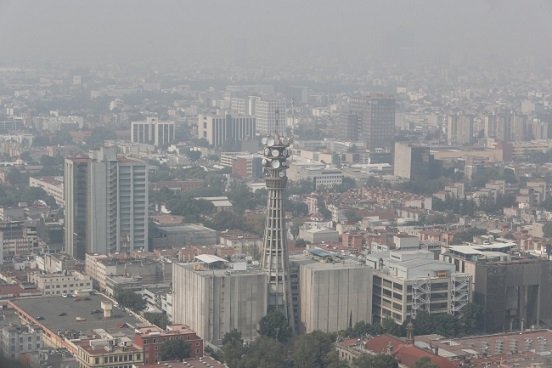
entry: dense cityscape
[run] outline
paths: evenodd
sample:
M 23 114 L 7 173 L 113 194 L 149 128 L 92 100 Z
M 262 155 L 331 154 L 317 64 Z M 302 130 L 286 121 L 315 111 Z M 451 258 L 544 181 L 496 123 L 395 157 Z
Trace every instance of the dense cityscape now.
M 183 368 L 187 367 L 266 368 L 552 368 L 552 70 L 546 57 L 534 49 L 497 62 L 497 54 L 431 57 L 401 58 L 411 51 L 397 39 L 397 54 L 381 52 L 351 61 L 327 56 L 317 64 L 308 59 L 283 65 L 254 56 L 246 39 L 238 38 L 225 60 L 197 62 L 198 54 L 183 62 L 82 62 L 7 56 L 0 60 L 0 368 Z

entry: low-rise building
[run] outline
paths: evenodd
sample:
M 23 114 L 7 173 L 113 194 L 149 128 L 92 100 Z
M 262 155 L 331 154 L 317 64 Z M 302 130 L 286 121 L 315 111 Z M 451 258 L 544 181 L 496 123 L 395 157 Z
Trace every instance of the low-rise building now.
M 170 325 L 164 330 L 156 326 L 150 326 L 137 329 L 134 344 L 142 349 L 144 354 L 144 364 L 150 364 L 157 363 L 162 360 L 159 354 L 161 349 L 160 348 L 163 344 L 169 341 L 183 341 L 189 345 L 189 358 L 196 359 L 203 357 L 203 339 L 197 336 L 196 332 L 184 325 Z
M 10 325 L 2 327 L 0 330 L 0 349 L 6 357 L 13 359 L 19 359 L 21 355 L 26 354 L 37 356 L 43 345 L 42 340 L 42 329 L 33 325 L 10 324 Z
M 315 244 L 320 243 L 329 243 L 338 242 L 339 238 L 337 231 L 321 226 L 313 226 L 305 225 L 300 228 L 299 234 L 299 238 L 311 243 Z
M 91 277 L 76 271 L 72 271 L 68 272 L 67 271 L 59 273 L 48 273 L 34 272 L 29 274 L 29 282 L 36 284 L 38 289 L 42 290 L 43 295 L 68 295 L 77 294 L 80 292 L 89 292 L 93 290 Z
M 64 182 L 63 177 L 47 176 L 45 177 L 29 177 L 29 186 L 43 189 L 46 193 L 54 198 L 58 206 L 64 206 Z

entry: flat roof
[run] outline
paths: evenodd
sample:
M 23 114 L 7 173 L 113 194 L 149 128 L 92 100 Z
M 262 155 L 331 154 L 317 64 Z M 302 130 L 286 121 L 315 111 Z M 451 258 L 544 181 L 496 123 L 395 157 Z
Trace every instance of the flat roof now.
M 204 263 L 210 264 L 218 262 L 222 262 L 226 263 L 228 262 L 226 259 L 219 257 L 215 255 L 205 254 L 202 254 L 198 255 L 194 258 Z
M 30 298 L 11 300 L 13 304 L 35 319 L 37 323 L 55 333 L 59 331 L 79 331 L 85 334 L 89 333 L 95 329 L 103 329 L 111 334 L 133 336 L 135 327 L 143 326 L 144 324 L 131 314 L 123 310 L 119 307 L 113 306 L 112 313 L 112 317 L 108 319 L 103 319 L 103 312 L 99 313 L 90 313 L 93 311 L 101 310 L 101 301 L 111 301 L 105 297 L 100 295 L 90 295 L 86 301 L 83 297 L 78 298 L 57 296 L 48 296 L 36 298 Z M 75 320 L 78 316 L 85 320 L 79 321 Z M 43 319 L 37 320 L 40 316 Z
M 168 232 L 174 232 L 195 231 L 205 231 L 216 232 L 216 231 L 210 228 L 197 224 L 185 224 L 187 225 L 183 225 L 169 226 L 171 225 L 163 226 L 157 226 L 157 228 L 163 231 Z

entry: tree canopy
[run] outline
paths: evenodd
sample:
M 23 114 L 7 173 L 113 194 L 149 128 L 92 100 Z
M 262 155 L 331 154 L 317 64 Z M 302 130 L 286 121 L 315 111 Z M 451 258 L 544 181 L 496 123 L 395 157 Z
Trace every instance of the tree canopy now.
M 292 332 L 288 322 L 284 314 L 280 310 L 274 309 L 268 312 L 267 315 L 262 318 L 259 323 L 259 333 L 264 336 L 272 338 L 282 343 L 286 343 L 290 340 L 292 336 Z
M 189 344 L 183 340 L 168 340 L 161 344 L 159 348 L 159 359 L 162 361 L 181 360 L 189 357 L 191 349 Z
M 143 310 L 146 306 L 146 302 L 141 296 L 130 290 L 116 290 L 115 294 L 114 296 L 118 303 L 125 307 L 130 309 L 136 312 Z

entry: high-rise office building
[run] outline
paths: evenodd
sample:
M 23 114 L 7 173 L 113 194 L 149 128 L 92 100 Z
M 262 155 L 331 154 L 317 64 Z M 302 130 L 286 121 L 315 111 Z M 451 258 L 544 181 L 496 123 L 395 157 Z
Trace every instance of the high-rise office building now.
M 257 131 L 262 135 L 270 135 L 276 133 L 284 136 L 286 128 L 286 105 L 285 101 L 279 100 L 270 100 L 260 99 L 255 102 L 255 116 L 257 120 Z
M 359 115 L 356 113 L 348 111 L 344 111 L 339 114 L 336 124 L 335 134 L 338 139 L 349 142 L 355 142 L 359 141 L 360 137 L 360 128 L 361 130 Z
M 256 117 L 242 115 L 242 116 L 203 114 L 198 115 L 198 136 L 207 140 L 209 144 L 215 147 L 219 147 L 228 144 L 233 144 L 253 138 L 255 135 Z
M 429 147 L 419 146 L 396 142 L 394 150 L 394 162 L 393 166 L 394 170 L 394 176 L 395 176 L 411 180 L 422 179 L 428 179 L 431 177 L 430 172 L 433 159 Z
M 367 148 L 373 150 L 377 148 L 391 149 L 394 140 L 395 124 L 395 99 L 391 96 L 376 94 L 366 96 L 354 96 L 349 99 L 350 112 L 358 114 L 359 120 L 359 136 L 365 143 Z
M 261 268 L 268 276 L 268 307 L 280 310 L 286 317 L 292 329 L 294 329 L 294 318 L 290 286 L 289 259 L 287 244 L 287 233 L 285 228 L 284 203 L 284 193 L 287 182 L 286 170 L 288 166 L 287 159 L 289 155 L 289 139 L 274 134 L 274 138 L 263 138 L 264 150 L 265 181 L 268 192 L 266 221 L 261 256 Z
M 69 158 L 65 159 L 64 176 L 65 225 L 65 252 L 75 258 L 84 259 L 88 240 L 87 228 L 88 208 L 88 172 L 91 159 L 84 157 L 78 158 Z
M 233 113 L 237 115 L 241 115 L 254 116 L 256 119 L 256 131 L 262 135 L 270 135 L 276 133 L 283 135 L 285 134 L 286 126 L 286 102 L 281 99 L 267 99 L 257 96 L 249 96 L 247 97 L 233 97 L 231 100 L 231 104 L 230 108 Z
M 474 117 L 471 115 L 460 114 L 456 114 L 448 117 L 447 128 L 447 139 L 449 145 L 462 145 L 471 144 L 473 140 L 474 124 Z
M 166 147 L 175 141 L 175 121 L 161 121 L 156 117 L 147 117 L 146 121 L 136 121 L 131 123 L 131 141 L 134 143 L 150 144 L 159 147 Z
M 65 189 L 66 199 L 65 232 L 66 252 L 83 260 L 85 253 L 107 254 L 113 252 L 125 252 L 147 248 L 148 234 L 148 181 L 146 164 L 140 161 L 118 156 L 115 148 L 102 148 L 97 151 L 91 151 L 89 159 L 73 158 L 66 159 L 65 168 Z

